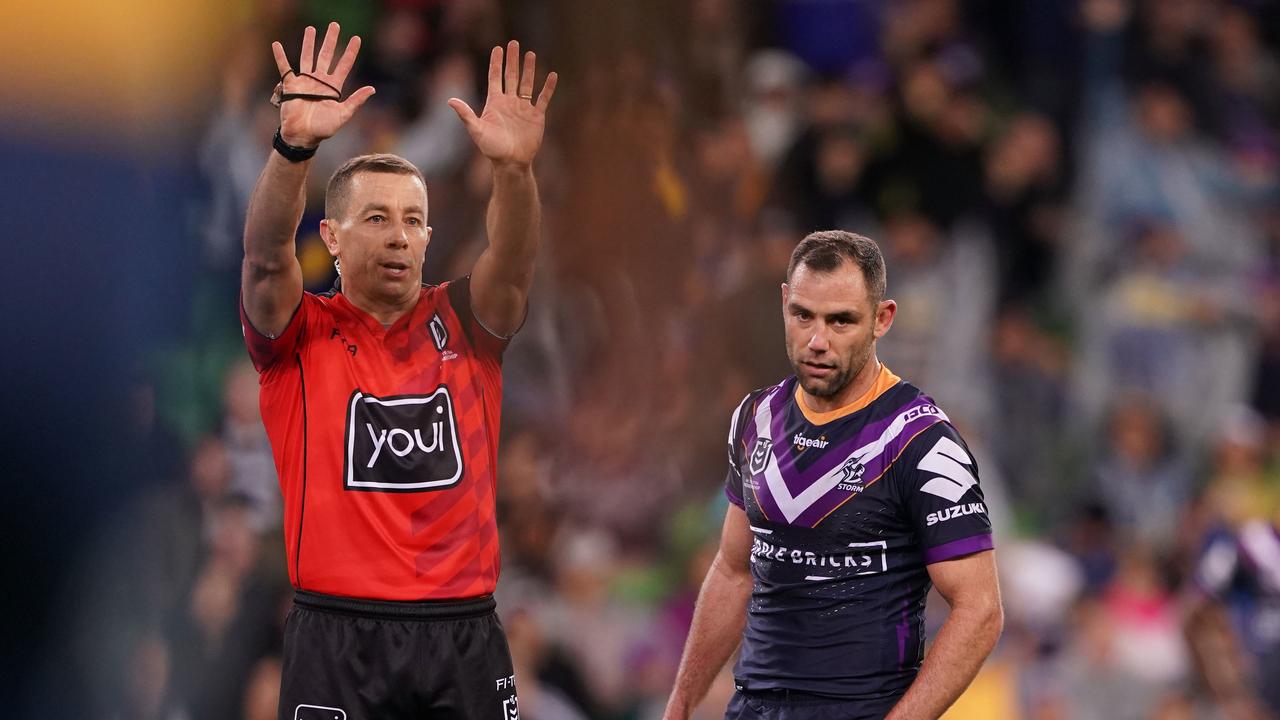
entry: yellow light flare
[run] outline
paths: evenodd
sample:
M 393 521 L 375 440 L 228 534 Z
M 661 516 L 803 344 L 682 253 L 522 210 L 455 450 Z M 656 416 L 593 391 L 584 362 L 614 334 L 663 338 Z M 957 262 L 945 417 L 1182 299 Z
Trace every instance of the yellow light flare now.
M 214 105 L 220 80 L 219 65 L 231 27 L 239 21 L 235 3 L 216 3 L 206 0 L 171 2 L 152 0 L 24 0 L 7 7 L 0 32 L 0 123 L 25 135 L 80 144 L 88 141 L 106 154 L 116 150 L 111 144 L 123 140 L 127 146 L 181 137 L 181 129 L 174 124 Z

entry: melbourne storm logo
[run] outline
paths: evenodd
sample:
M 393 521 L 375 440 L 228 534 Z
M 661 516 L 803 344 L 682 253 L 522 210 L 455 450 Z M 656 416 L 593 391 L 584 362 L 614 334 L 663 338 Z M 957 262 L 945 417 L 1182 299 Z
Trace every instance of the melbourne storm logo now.
M 861 481 L 866 468 L 861 461 L 861 456 L 857 457 L 851 457 L 840 467 L 841 477 L 841 482 Z
M 403 492 L 443 489 L 455 485 L 463 474 L 463 461 L 457 434 L 457 425 L 448 388 L 442 385 L 432 394 L 380 398 L 357 391 L 352 395 L 347 420 L 344 480 L 346 489 Z
M 763 472 L 767 466 L 770 452 L 773 444 L 771 440 L 766 438 L 758 438 L 755 445 L 749 461 L 749 469 L 751 473 L 756 474 Z
M 860 492 L 864 489 L 863 478 L 865 471 L 865 466 L 861 461 L 861 456 L 851 456 L 839 468 L 841 476 L 838 486 L 840 490 Z

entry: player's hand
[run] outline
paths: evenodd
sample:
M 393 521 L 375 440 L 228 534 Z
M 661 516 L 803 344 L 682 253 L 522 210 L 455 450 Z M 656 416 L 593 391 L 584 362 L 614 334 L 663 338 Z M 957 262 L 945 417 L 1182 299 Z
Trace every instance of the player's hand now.
M 522 71 L 519 43 L 512 39 L 504 51 L 501 46 L 494 47 L 491 54 L 488 76 L 488 88 L 484 108 L 479 116 L 462 100 L 452 97 L 448 103 L 460 117 L 480 152 L 494 163 L 526 167 L 530 165 L 542 142 L 545 124 L 545 111 L 554 93 L 558 77 L 554 71 L 549 74 L 535 100 L 533 92 L 535 79 L 535 53 L 529 52 L 524 55 Z
M 334 61 L 340 29 L 338 22 L 331 22 L 317 54 L 315 50 L 316 29 L 309 25 L 305 30 L 297 69 L 291 67 L 281 42 L 273 42 L 272 48 L 277 68 L 283 78 L 278 90 L 286 94 L 294 93 L 332 97 L 336 99 L 315 100 L 301 99 L 284 100 L 280 105 L 281 136 L 287 144 L 302 147 L 313 147 L 332 136 L 348 122 L 355 112 L 376 91 L 369 85 L 352 92 L 344 101 L 338 99 L 358 54 L 361 43 L 359 36 L 352 36 L 335 66 Z

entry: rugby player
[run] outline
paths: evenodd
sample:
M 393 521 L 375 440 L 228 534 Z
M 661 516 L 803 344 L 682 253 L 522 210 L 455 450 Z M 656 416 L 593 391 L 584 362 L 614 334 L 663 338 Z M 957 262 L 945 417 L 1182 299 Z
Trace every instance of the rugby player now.
M 841 231 L 810 233 L 793 251 L 782 292 L 786 345 L 794 376 L 748 395 L 732 415 L 728 451 L 730 464 L 725 490 L 730 501 L 717 555 L 705 579 L 665 718 L 687 719 L 737 646 L 742 646 L 734 672 L 736 690 L 725 718 L 901 720 L 939 717 L 967 687 L 999 637 L 1003 621 L 990 524 L 971 453 L 943 411 L 923 392 L 895 375 L 876 358 L 876 343 L 891 327 L 898 306 L 885 297 L 886 271 L 878 246 L 868 238 Z M 937 587 L 951 612 L 925 656 L 924 602 L 931 586 Z
M 306 28 L 296 68 L 277 42 L 272 47 L 282 79 L 274 96 L 280 107 L 280 129 L 251 200 L 245 228 L 241 315 L 246 344 L 260 375 L 260 402 L 283 492 L 288 572 L 297 594 L 286 623 L 280 720 L 518 717 L 511 658 L 492 600 L 499 564 L 494 498 L 503 350 L 524 319 L 539 233 L 540 205 L 531 165 L 543 138 L 545 112 L 557 82 L 552 72 L 534 100 L 535 57 L 512 42 L 491 52 L 485 106 L 479 115 L 458 98 L 449 102 L 492 167 L 493 189 L 486 220 L 488 244 L 468 276 L 437 286 L 422 286 L 422 270 L 431 234 L 426 186 L 417 167 L 392 155 L 354 157 L 334 173 L 327 188 L 320 235 L 340 266 L 340 283 L 326 295 L 304 293 L 294 240 L 304 208 L 306 179 L 315 147 L 341 129 L 375 90 L 364 86 L 343 100 L 340 93 L 360 49 L 355 36 L 338 57 L 339 25 L 332 23 L 317 51 L 315 29 Z
M 1192 591 L 1185 608 L 1187 641 L 1208 688 L 1227 718 L 1257 720 L 1280 717 L 1280 525 L 1257 517 L 1237 520 L 1232 526 L 1215 528 L 1208 537 L 1192 577 Z

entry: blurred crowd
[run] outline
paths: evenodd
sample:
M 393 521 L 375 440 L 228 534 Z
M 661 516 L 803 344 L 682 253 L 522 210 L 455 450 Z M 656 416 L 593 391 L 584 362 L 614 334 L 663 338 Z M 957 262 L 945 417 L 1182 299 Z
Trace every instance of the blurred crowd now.
M 245 0 L 205 126 L 192 130 L 205 199 L 179 240 L 200 245 L 203 271 L 192 279 L 191 336 L 138 375 L 131 414 L 139 495 L 128 512 L 106 521 L 85 561 L 81 591 L 98 599 L 79 621 L 83 678 L 103 719 L 275 718 L 282 624 L 291 596 L 283 564 L 280 495 L 257 405 L 257 378 L 241 345 L 236 305 L 244 210 L 277 122 L 269 41 L 281 39 L 294 57 L 303 26 L 335 19 L 366 42 L 350 88 L 369 83 L 378 93 L 317 156 L 298 247 L 308 290 L 328 289 L 334 269 L 317 235 L 325 179 L 340 162 L 363 151 L 397 152 L 418 165 L 428 180 L 432 236 L 426 281 L 463 276 L 483 245 L 489 171 L 445 100 L 457 96 L 479 109 L 488 48 L 512 36 L 562 76 L 537 168 L 545 209 L 544 241 L 528 321 L 507 352 L 499 487 L 503 572 L 498 593 L 526 720 L 648 720 L 660 716 L 721 524 L 728 414 L 746 392 L 786 377 L 779 290 L 790 250 L 807 231 L 843 227 L 879 241 L 899 316 L 878 350 L 885 364 L 938 400 L 975 450 L 995 524 L 1008 627 L 994 657 L 949 717 L 1032 720 L 1264 718 L 1280 687 L 1280 204 L 1280 3 L 1270 0 L 825 0 L 600 2 L 468 0 Z M 699 717 L 718 718 L 733 686 L 724 673 Z

